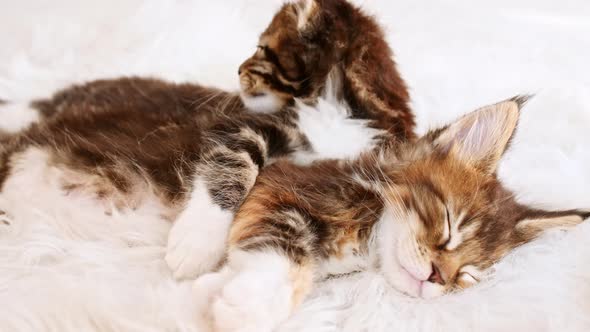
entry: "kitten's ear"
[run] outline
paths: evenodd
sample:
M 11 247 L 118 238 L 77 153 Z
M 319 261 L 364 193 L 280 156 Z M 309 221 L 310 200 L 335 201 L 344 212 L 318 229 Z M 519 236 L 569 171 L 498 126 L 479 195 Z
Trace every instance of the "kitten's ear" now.
M 567 230 L 581 223 L 590 217 L 590 210 L 570 210 L 566 211 L 546 212 L 540 211 L 530 213 L 517 223 L 515 229 L 520 238 L 526 241 L 532 240 L 540 235 L 545 231 L 551 229 L 556 229 Z
M 434 142 L 437 149 L 445 153 L 451 153 L 457 158 L 487 173 L 494 173 L 501 157 L 506 150 L 516 128 L 518 121 L 520 110 L 529 97 L 518 96 L 498 103 L 481 108 L 462 117 L 455 122 L 440 131 Z
M 315 28 L 318 24 L 319 18 L 321 11 L 321 4 L 316 0 L 300 0 L 295 4 L 295 8 L 297 13 L 297 27 L 300 32 L 304 33 L 308 33 Z

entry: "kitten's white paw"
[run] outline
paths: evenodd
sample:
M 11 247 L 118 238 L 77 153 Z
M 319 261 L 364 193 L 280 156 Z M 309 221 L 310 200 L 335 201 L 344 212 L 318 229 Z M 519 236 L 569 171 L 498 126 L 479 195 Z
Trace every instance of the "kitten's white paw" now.
M 167 251 L 165 259 L 173 274 L 176 279 L 191 279 L 216 268 L 223 258 L 225 251 L 225 244 L 233 214 L 212 203 L 204 186 L 200 186 L 193 192 L 187 208 L 180 215 L 172 227 L 168 236 Z
M 223 287 L 234 274 L 229 269 L 225 268 L 218 272 L 207 273 L 197 278 L 192 286 L 193 302 L 194 302 L 197 315 L 201 324 L 207 327 L 207 331 L 213 330 L 210 307 L 214 299 L 219 296 Z
M 214 270 L 221 261 L 225 252 L 225 242 L 231 218 L 210 218 L 201 220 L 190 218 L 182 218 L 177 220 L 174 224 L 169 234 L 167 246 L 167 251 L 165 259 L 173 274 L 176 279 L 187 279 L 194 278 L 204 273 Z
M 264 282 L 257 279 L 253 272 L 252 274 L 240 274 L 223 288 L 219 296 L 213 299 L 211 306 L 213 326 L 216 332 L 246 332 L 255 331 L 262 332 L 271 331 L 276 324 L 274 309 L 270 303 L 265 303 L 259 299 L 265 297 L 265 293 L 275 291 L 270 289 L 264 289 L 260 284 Z
M 225 267 L 218 273 L 203 276 L 196 281 L 193 287 L 194 294 L 201 305 L 202 315 L 210 320 L 214 332 L 270 332 L 286 319 L 287 319 L 291 311 L 293 290 L 288 271 L 282 257 L 268 257 L 271 255 L 260 253 L 248 254 L 247 261 L 240 261 Z M 205 300 L 209 305 L 203 305 Z

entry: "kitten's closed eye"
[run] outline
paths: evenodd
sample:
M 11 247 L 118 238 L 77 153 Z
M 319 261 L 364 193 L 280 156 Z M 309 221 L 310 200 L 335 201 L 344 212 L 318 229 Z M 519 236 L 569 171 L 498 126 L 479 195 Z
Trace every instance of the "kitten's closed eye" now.
M 475 285 L 480 282 L 484 274 L 479 269 L 472 265 L 464 265 L 459 271 L 455 282 L 457 286 L 461 289 L 467 288 Z
M 479 280 L 469 273 L 467 272 L 461 272 L 459 275 L 458 279 L 462 282 L 470 284 L 474 284 L 478 282 Z
M 448 244 L 450 243 L 451 239 L 451 233 L 450 214 L 449 210 L 446 206 L 445 209 L 445 214 L 446 214 L 445 218 L 446 218 L 442 236 L 440 241 L 438 242 L 441 243 L 437 246 L 437 250 L 445 250 Z

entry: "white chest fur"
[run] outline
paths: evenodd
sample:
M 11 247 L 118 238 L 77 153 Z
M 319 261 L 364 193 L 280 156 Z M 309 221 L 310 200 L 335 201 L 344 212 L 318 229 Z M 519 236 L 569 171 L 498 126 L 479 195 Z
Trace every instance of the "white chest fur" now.
M 306 164 L 318 159 L 343 159 L 356 157 L 362 152 L 371 149 L 375 144 L 375 138 L 382 131 L 368 127 L 368 120 L 352 119 L 348 117 L 349 111 L 347 105 L 338 102 L 331 98 L 319 98 L 317 105 L 311 106 L 301 103 L 297 104 L 297 109 L 299 116 L 299 128 L 307 137 L 313 148 L 313 152 L 296 152 L 294 159 L 297 164 Z

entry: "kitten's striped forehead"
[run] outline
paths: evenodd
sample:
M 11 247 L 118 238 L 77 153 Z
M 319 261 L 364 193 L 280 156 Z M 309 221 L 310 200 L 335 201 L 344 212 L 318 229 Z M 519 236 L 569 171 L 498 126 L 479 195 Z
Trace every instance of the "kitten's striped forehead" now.
M 461 245 L 464 240 L 470 238 L 474 236 L 475 232 L 480 226 L 478 221 L 462 224 L 466 219 L 466 213 L 462 212 L 456 213 L 450 209 L 449 236 L 449 240 L 444 249 L 450 251 L 454 250 Z

